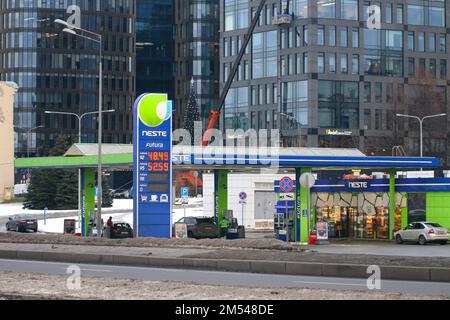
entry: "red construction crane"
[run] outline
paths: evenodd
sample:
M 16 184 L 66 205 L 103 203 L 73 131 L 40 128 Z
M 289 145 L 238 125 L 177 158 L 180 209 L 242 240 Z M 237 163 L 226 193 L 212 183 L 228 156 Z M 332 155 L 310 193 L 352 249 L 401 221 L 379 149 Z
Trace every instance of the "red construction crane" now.
M 244 41 L 239 53 L 234 62 L 230 73 L 225 84 L 220 97 L 219 102 L 219 106 L 217 110 L 211 111 L 209 117 L 207 126 L 202 139 L 201 146 L 207 146 L 211 137 L 208 130 L 216 128 L 218 121 L 220 117 L 221 110 L 223 106 L 228 92 L 231 86 L 233 80 L 237 72 L 240 63 L 248 45 L 260 16 L 260 15 L 265 4 L 266 0 L 262 0 L 259 5 L 246 34 L 244 37 Z

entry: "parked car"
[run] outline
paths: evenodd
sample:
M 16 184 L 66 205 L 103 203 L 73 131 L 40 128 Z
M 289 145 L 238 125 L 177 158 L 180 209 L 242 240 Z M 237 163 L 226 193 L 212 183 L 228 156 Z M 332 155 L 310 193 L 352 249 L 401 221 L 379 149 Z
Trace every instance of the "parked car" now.
M 216 224 L 214 218 L 208 217 L 184 217 L 175 222 L 172 231 L 173 236 L 175 233 L 175 224 L 187 224 L 187 236 L 190 238 L 197 238 L 195 239 L 204 238 L 217 238 L 219 235 L 219 228 Z
M 124 222 L 114 222 L 110 234 L 110 238 L 133 238 L 133 230 L 131 226 L 128 223 Z M 108 233 L 104 230 L 106 229 L 106 225 L 105 224 L 103 231 L 103 235 L 107 234 Z
M 38 224 L 37 220 L 34 216 L 22 214 L 23 215 L 15 215 L 12 217 L 10 217 L 6 224 L 6 230 L 8 231 L 13 230 L 17 232 L 24 232 L 28 230 L 33 230 L 31 231 L 37 232 L 38 228 Z
M 422 245 L 424 245 L 429 242 L 438 242 L 443 245 L 447 243 L 449 235 L 448 233 L 448 229 L 443 227 L 439 224 L 434 222 L 415 222 L 408 224 L 405 228 L 394 233 L 394 237 L 396 242 L 400 244 L 404 242 L 417 242 Z

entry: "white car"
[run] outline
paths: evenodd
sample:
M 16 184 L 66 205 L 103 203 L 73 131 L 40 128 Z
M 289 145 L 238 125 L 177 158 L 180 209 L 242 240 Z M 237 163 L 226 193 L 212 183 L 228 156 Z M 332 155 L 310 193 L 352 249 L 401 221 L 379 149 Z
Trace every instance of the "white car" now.
M 404 242 L 415 242 L 424 245 L 429 242 L 438 242 L 443 245 L 446 244 L 449 238 L 448 229 L 443 227 L 439 224 L 434 222 L 415 222 L 408 224 L 405 228 L 394 233 L 394 237 L 396 242 L 400 244 Z

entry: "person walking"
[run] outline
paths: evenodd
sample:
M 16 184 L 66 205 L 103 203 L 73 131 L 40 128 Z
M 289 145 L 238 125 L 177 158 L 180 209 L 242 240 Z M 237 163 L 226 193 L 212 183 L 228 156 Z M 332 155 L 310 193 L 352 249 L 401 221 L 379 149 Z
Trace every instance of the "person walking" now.
M 113 228 L 113 223 L 111 215 L 107 221 L 106 231 L 107 237 L 107 238 L 111 238 L 111 232 Z

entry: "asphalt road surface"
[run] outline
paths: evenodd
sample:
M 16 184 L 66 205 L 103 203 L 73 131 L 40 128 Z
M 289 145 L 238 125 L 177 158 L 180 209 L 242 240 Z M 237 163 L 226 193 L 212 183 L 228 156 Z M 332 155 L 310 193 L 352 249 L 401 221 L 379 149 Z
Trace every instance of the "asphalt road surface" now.
M 303 288 L 368 291 L 366 284 L 367 279 L 304 276 L 277 275 L 271 274 L 255 274 L 228 272 L 194 270 L 117 266 L 86 264 L 79 264 L 82 276 L 89 277 L 120 278 L 153 281 L 180 281 L 201 284 L 269 288 Z M 409 281 L 381 280 L 381 291 L 402 293 L 426 296 L 450 297 L 450 283 Z M 7 271 L 61 275 L 65 275 L 69 263 L 62 263 L 42 261 L 28 261 L 0 259 L 0 271 Z

